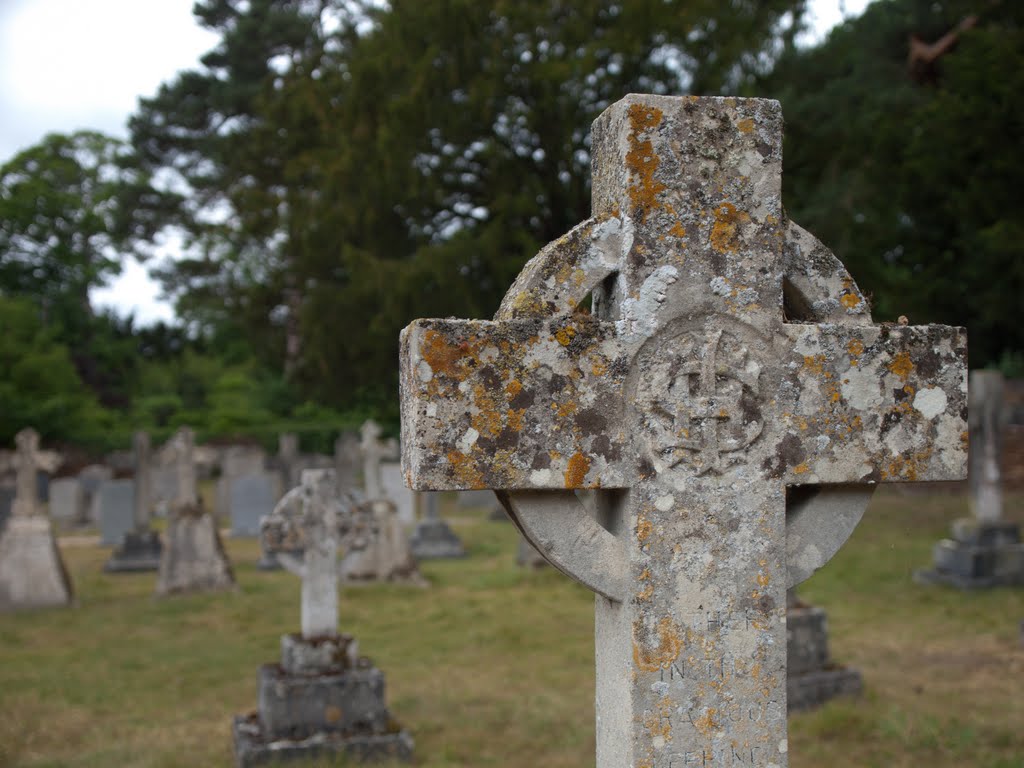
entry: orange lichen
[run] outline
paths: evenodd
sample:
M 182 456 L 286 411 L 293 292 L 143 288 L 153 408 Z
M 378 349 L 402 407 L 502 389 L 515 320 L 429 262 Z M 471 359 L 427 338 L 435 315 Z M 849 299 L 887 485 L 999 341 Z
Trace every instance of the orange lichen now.
M 456 368 L 458 363 L 465 358 L 471 358 L 475 356 L 469 344 L 465 342 L 457 346 L 449 345 L 444 335 L 435 330 L 429 330 L 425 332 L 421 348 L 421 354 L 435 375 L 441 374 L 457 378 Z
M 745 118 L 737 121 L 737 128 L 740 132 L 745 133 L 749 133 L 753 130 L 755 125 L 753 120 L 749 118 Z
M 467 488 L 476 489 L 483 489 L 487 487 L 483 479 L 482 473 L 478 469 L 474 460 L 469 456 L 457 451 L 451 451 L 447 453 L 447 458 L 452 468 L 456 479 Z
M 806 473 L 810 470 L 806 462 L 802 462 L 793 468 L 793 474 L 801 474 Z
M 646 219 L 648 212 L 658 207 L 657 195 L 665 189 L 664 185 L 657 181 L 655 175 L 660 162 L 650 139 L 641 139 L 639 135 L 654 130 L 660 124 L 663 114 L 660 110 L 634 103 L 629 109 L 631 131 L 628 138 L 629 149 L 626 155 L 626 163 L 631 177 L 628 191 L 633 210 L 633 215 L 643 223 Z
M 514 399 L 522 390 L 522 384 L 516 379 L 512 379 L 505 387 L 506 396 L 510 400 Z
M 642 622 L 638 620 L 633 622 L 633 656 L 635 665 L 641 670 L 649 672 L 655 672 L 661 669 L 667 669 L 677 659 L 682 648 L 682 641 L 679 634 L 679 628 L 670 617 L 663 617 L 659 621 L 655 630 L 657 637 L 657 645 L 652 648 L 646 643 L 638 640 L 638 636 L 644 634 Z
M 740 247 L 739 228 L 741 224 L 750 220 L 748 213 L 738 211 L 732 203 L 722 202 L 714 211 L 715 221 L 713 225 L 710 238 L 712 247 L 719 253 L 736 252 Z
M 851 366 L 857 366 L 858 362 L 857 358 L 864 353 L 864 344 L 858 339 L 852 339 L 847 346 L 847 351 L 850 356 L 850 362 Z
M 708 708 L 705 714 L 694 721 L 694 727 L 706 737 L 711 737 L 714 731 L 720 729 L 721 725 L 715 718 L 718 713 L 717 708 Z
M 840 299 L 841 304 L 848 309 L 853 309 L 861 303 L 861 299 L 856 294 L 850 293 L 845 293 Z
M 904 351 L 899 353 L 888 367 L 889 371 L 898 376 L 905 381 L 914 370 L 914 366 L 908 353 Z
M 561 346 L 567 346 L 571 343 L 577 332 L 575 328 L 571 326 L 564 326 L 564 327 L 555 332 L 555 338 Z
M 810 373 L 821 376 L 827 379 L 831 377 L 831 373 L 825 370 L 825 356 L 820 354 L 819 355 L 807 356 L 804 357 L 804 366 Z
M 508 428 L 516 432 L 521 432 L 523 420 L 526 410 L 525 408 L 521 409 L 510 409 L 507 413 L 507 420 Z
M 644 544 L 653 532 L 653 525 L 646 517 L 641 514 L 638 519 L 636 530 L 637 538 L 641 545 Z
M 669 233 L 674 236 L 681 239 L 686 237 L 686 231 L 680 222 L 676 221 L 674 225 L 670 228 Z
M 569 459 L 567 468 L 564 475 L 565 488 L 577 488 L 582 487 L 586 475 L 590 468 L 591 459 L 581 452 L 577 452 Z
M 654 590 L 653 585 L 647 583 L 644 588 L 639 591 L 636 596 L 638 602 L 645 602 L 649 601 L 653 594 Z

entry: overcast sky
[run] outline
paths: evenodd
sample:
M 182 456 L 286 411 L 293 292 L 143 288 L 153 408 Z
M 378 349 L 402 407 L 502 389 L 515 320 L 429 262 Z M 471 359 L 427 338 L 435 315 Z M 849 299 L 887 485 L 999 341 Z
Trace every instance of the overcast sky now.
M 179 71 L 196 66 L 199 56 L 217 43 L 217 37 L 196 25 L 191 13 L 193 0 L 0 0 L 0 165 L 17 152 L 38 142 L 47 133 L 90 128 L 125 139 L 127 117 L 135 108 L 138 97 L 153 95 L 160 84 Z M 112 305 L 125 314 L 133 311 L 141 324 L 173 317 L 169 305 L 158 300 L 158 290 L 140 266 L 130 262 L 114 286 L 92 293 L 96 305 Z M 816 36 L 821 36 L 844 17 L 860 13 L 869 0 L 811 0 Z

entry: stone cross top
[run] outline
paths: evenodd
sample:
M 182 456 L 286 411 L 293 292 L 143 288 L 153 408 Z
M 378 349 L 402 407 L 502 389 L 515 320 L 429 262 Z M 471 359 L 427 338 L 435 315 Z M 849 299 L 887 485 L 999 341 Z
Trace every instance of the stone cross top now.
M 152 501 L 152 487 L 150 462 L 151 446 L 149 434 L 144 431 L 136 431 L 133 437 L 134 459 L 135 463 L 134 514 L 134 522 L 137 533 L 144 533 L 149 531 Z
M 301 485 L 286 493 L 269 516 L 264 517 L 261 523 L 261 537 L 264 551 L 274 553 L 284 567 L 302 578 L 301 629 L 303 638 L 312 639 L 338 635 L 338 567 L 337 552 L 339 547 L 351 547 L 356 540 L 366 538 L 372 527 L 372 512 L 354 504 L 350 496 L 339 492 L 334 470 L 317 469 L 302 471 Z M 301 549 L 303 553 L 301 560 L 291 553 Z
M 873 326 L 863 297 L 839 261 L 810 235 L 786 219 L 780 199 L 782 115 L 775 101 L 630 95 L 607 110 L 593 125 L 593 217 L 541 250 L 513 284 L 493 321 L 419 320 L 405 329 L 400 340 L 403 461 L 407 482 L 416 489 L 494 488 L 520 528 L 551 563 L 596 591 L 597 765 L 601 767 L 786 766 L 786 592 L 829 559 L 856 526 L 873 483 L 961 478 L 965 461 L 965 334 L 954 327 Z M 601 489 L 593 516 L 579 503 L 575 489 Z M 590 294 L 594 313 L 580 309 Z
M 25 428 L 17 433 L 15 437 L 16 447 L 16 493 L 12 510 L 12 516 L 27 517 L 37 514 L 39 510 L 38 488 L 37 481 L 37 468 L 40 462 L 39 439 L 38 433 L 33 428 Z

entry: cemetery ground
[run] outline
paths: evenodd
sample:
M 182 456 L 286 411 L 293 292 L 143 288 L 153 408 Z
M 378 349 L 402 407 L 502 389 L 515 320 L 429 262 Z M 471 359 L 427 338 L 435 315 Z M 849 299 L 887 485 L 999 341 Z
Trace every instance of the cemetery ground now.
M 154 599 L 155 574 L 103 574 L 109 550 L 64 539 L 60 545 L 77 592 L 75 608 L 0 616 L 0 766 L 232 766 L 231 715 L 255 709 L 257 667 L 279 658 L 279 636 L 299 627 L 299 579 L 286 572 L 257 572 L 258 542 L 225 538 L 240 589 L 232 593 Z M 833 657 L 862 671 L 866 694 L 859 700 L 833 701 L 818 711 L 791 715 L 788 733 L 793 768 L 933 767 L 1014 768 L 1024 767 L 1024 660 L 1020 624 L 1024 617 L 1024 590 L 1001 589 L 968 593 L 912 583 L 912 571 L 930 565 L 932 544 L 947 535 L 951 520 L 967 514 L 966 498 L 958 491 L 880 489 L 849 543 L 799 591 L 802 598 L 827 609 Z M 485 509 L 461 510 L 446 496 L 441 509 L 467 547 L 469 558 L 420 564 L 431 588 L 380 585 L 342 588 L 341 625 L 386 674 L 389 710 L 416 739 L 416 765 L 551 768 L 592 765 L 594 752 L 593 595 L 552 569 L 525 571 L 515 566 L 516 532 L 511 524 L 489 521 Z M 1007 517 L 1024 524 L 1024 495 L 1007 497 Z

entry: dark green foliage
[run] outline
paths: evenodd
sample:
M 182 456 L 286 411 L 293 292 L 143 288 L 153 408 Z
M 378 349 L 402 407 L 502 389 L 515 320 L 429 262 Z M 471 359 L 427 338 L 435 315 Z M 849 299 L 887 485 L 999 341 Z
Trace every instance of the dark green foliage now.
M 819 49 L 789 52 L 759 90 L 781 98 L 787 122 L 784 191 L 790 215 L 836 251 L 862 287 L 872 294 L 876 320 L 894 320 L 903 313 L 913 322 L 942 322 L 967 326 L 971 339 L 971 365 L 979 368 L 1024 351 L 1024 330 L 1018 320 L 1024 283 L 1024 198 L 1019 192 L 1024 173 L 1024 107 L 1019 97 L 1024 83 L 1024 4 L 1006 3 L 891 0 L 872 4 L 863 16 L 836 29 Z M 931 43 L 955 28 L 971 13 L 977 14 L 977 25 L 960 33 L 956 46 L 914 77 L 907 65 L 909 35 Z

